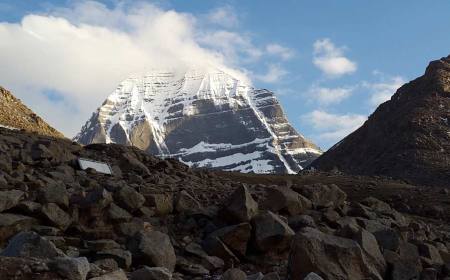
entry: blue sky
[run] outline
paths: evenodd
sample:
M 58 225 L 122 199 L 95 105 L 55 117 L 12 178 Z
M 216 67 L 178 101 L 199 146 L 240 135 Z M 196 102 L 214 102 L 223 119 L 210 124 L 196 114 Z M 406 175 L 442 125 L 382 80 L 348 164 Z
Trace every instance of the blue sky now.
M 179 52 L 200 60 L 208 60 L 213 55 L 219 54 L 218 62 L 230 68 L 242 71 L 258 87 L 270 89 L 277 94 L 290 120 L 297 130 L 325 149 L 360 125 L 379 103 L 387 99 L 399 85 L 421 75 L 429 61 L 448 55 L 450 51 L 450 37 L 448 33 L 450 26 L 450 0 L 421 1 L 368 1 L 354 0 L 296 1 L 292 0 L 278 1 L 174 1 L 145 1 L 150 4 L 147 15 L 164 18 L 164 22 L 170 24 L 171 42 L 188 42 L 189 47 Z M 11 89 L 31 107 L 68 136 L 72 136 L 88 118 L 90 114 L 121 80 L 124 73 L 136 71 L 136 64 L 156 61 L 151 55 L 140 58 L 142 48 L 151 51 L 160 49 L 147 42 L 152 33 L 134 32 L 134 28 L 149 28 L 155 32 L 161 31 L 158 27 L 134 23 L 141 19 L 132 11 L 138 7 L 135 1 L 36 1 L 28 0 L 16 1 L 0 0 L 0 62 L 3 68 L 0 72 L 0 84 Z M 112 34 L 91 39 L 80 47 L 74 47 L 70 37 L 65 43 L 65 31 L 84 39 L 95 26 L 100 26 Z M 77 60 L 61 62 L 61 56 L 77 56 L 80 50 L 89 63 L 77 64 Z M 42 36 L 60 36 L 54 45 L 42 45 Z M 121 49 L 110 45 L 119 44 L 123 40 L 128 44 L 145 41 L 142 46 L 126 45 Z M 105 62 L 97 56 L 98 48 L 105 56 Z M 130 57 L 130 64 L 121 61 L 126 57 Z M 125 52 L 136 47 L 136 51 L 129 54 Z M 109 62 L 107 53 L 112 61 L 117 60 L 117 64 Z M 105 65 L 106 70 L 94 63 Z M 39 14 L 42 18 L 29 18 Z M 122 38 L 124 34 L 132 39 Z M 100 41 L 110 39 L 111 43 Z M 69 111 L 72 117 L 65 117 Z M 68 24 L 57 19 L 67 20 Z

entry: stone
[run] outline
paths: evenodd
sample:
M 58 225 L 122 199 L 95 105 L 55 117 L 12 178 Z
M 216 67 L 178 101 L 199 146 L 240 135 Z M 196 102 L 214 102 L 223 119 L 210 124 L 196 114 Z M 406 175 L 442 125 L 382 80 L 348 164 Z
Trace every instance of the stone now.
M 380 247 L 393 251 L 395 251 L 398 249 L 400 242 L 400 235 L 395 229 L 384 226 L 380 226 L 380 227 L 375 229 L 371 229 L 370 227 L 365 228 L 374 235 Z
M 128 280 L 128 279 L 124 271 L 122 270 L 117 270 L 103 275 L 98 277 L 95 277 L 88 280 Z
M 289 217 L 288 221 L 288 225 L 296 232 L 300 230 L 301 228 L 306 227 L 314 227 L 315 229 L 316 225 L 314 220 L 311 216 L 307 215 L 296 215 L 298 216 Z
M 111 259 L 115 260 L 120 268 L 128 269 L 131 265 L 132 261 L 132 255 L 129 251 L 118 248 L 113 248 L 115 249 L 107 249 L 100 251 L 96 252 L 95 259 Z
M 42 259 L 50 258 L 61 257 L 65 255 L 58 249 L 57 249 L 53 243 L 33 232 L 20 232 L 11 239 L 8 244 L 6 248 L 1 252 L 0 256 L 15 257 L 25 257 L 44 258 Z
M 203 247 L 208 254 L 214 256 L 221 258 L 223 260 L 228 263 L 239 263 L 239 260 L 237 256 L 217 237 L 213 238 L 212 237 L 204 240 L 202 244 Z
M 93 252 L 105 250 L 114 249 L 120 248 L 120 246 L 116 241 L 109 239 L 100 239 L 102 240 L 97 240 L 87 241 L 86 244 L 89 250 L 93 251 Z
M 316 207 L 322 207 L 331 208 L 342 207 L 345 202 L 347 197 L 346 193 L 342 191 L 339 187 L 334 184 L 328 185 L 320 184 L 316 184 L 311 186 L 312 185 L 294 187 L 293 189 L 306 197 L 311 200 L 312 204 Z
M 131 273 L 130 278 L 132 280 L 170 280 L 172 279 L 172 275 L 170 271 L 166 268 L 162 267 L 153 267 L 143 266 L 143 267 Z
M 167 193 L 163 193 L 159 194 L 151 194 L 145 195 L 145 197 L 149 205 L 149 206 L 153 206 L 155 209 L 156 214 L 160 216 L 166 215 L 172 213 L 173 209 L 173 198 L 171 194 Z
M 124 209 L 120 207 L 113 203 L 111 203 L 108 208 L 108 210 L 107 212 L 110 219 L 114 222 L 125 222 L 131 220 L 132 218 L 131 214 L 129 213 Z
M 132 211 L 141 207 L 142 207 L 145 202 L 146 201 L 144 196 L 137 192 L 134 188 L 128 186 L 124 186 L 114 193 L 114 198 L 118 205 L 126 209 L 127 210 Z
M 280 212 L 286 213 L 290 216 L 296 215 L 303 214 L 306 210 L 311 208 L 312 204 L 308 199 L 302 196 L 296 192 L 287 187 L 276 187 L 272 188 L 267 188 L 267 198 L 264 202 L 265 208 L 273 212 Z
M 186 191 L 184 190 L 183 190 L 177 194 L 175 205 L 175 210 L 179 213 L 184 213 L 184 212 L 188 213 L 192 213 L 197 212 L 200 208 L 201 210 L 201 204 Z
M 5 280 L 62 280 L 67 278 L 62 277 L 55 272 L 50 270 L 47 265 L 47 261 L 40 259 L 21 258 L 13 257 L 0 257 L 0 279 Z
M 386 271 L 386 263 L 383 256 L 381 252 L 377 241 L 374 235 L 367 231 L 362 229 L 354 235 L 352 239 L 356 241 L 367 255 L 370 260 L 376 267 L 380 275 L 384 275 Z
M 90 266 L 87 258 L 83 257 L 77 258 L 64 257 L 60 257 L 53 260 L 49 263 L 49 267 L 54 270 L 63 277 L 67 278 L 69 280 L 85 280 L 89 271 L 90 271 Z
M 204 276 L 209 274 L 209 270 L 208 270 L 200 264 L 194 263 L 181 256 L 178 256 L 176 262 L 177 271 L 181 271 L 184 274 L 195 276 Z
M 135 237 L 131 239 L 128 245 L 129 250 L 133 253 L 133 259 L 136 259 L 136 264 L 149 265 L 147 266 L 165 267 L 171 272 L 173 272 L 176 264 L 176 255 L 170 239 L 167 234 L 157 231 L 141 231 L 135 235 Z
M 257 249 L 262 252 L 269 252 L 267 251 L 276 252 L 283 251 L 288 248 L 295 233 L 279 216 L 269 211 L 265 211 L 253 218 L 252 222 L 253 232 L 254 244 Z
M 52 225 L 56 226 L 62 230 L 64 231 L 71 225 L 72 221 L 71 216 L 61 209 L 57 204 L 53 203 L 49 203 L 42 206 L 41 211 L 43 215 Z
M 437 280 L 438 278 L 438 271 L 434 268 L 427 268 L 422 271 L 420 279 L 423 280 Z
M 312 272 L 318 273 L 326 279 L 383 279 L 383 278 L 372 263 L 370 263 L 366 255 L 357 243 L 353 240 L 326 234 L 314 228 L 303 228 L 296 236 L 292 244 L 289 260 L 288 269 L 289 279 L 294 280 L 301 280 Z
M 262 280 L 264 276 L 261 272 L 257 272 L 259 273 L 252 274 L 247 276 L 246 279 L 247 280 Z
M 103 188 L 95 188 L 87 193 L 86 196 L 80 199 L 76 202 L 80 207 L 81 208 L 87 208 L 94 207 L 99 209 L 103 209 L 110 205 L 113 201 L 113 199 L 112 194 L 105 189 Z
M 242 270 L 235 268 L 231 268 L 224 272 L 224 273 L 221 278 L 221 280 L 246 280 L 246 274 Z
M 0 191 L 0 212 L 2 212 L 18 205 L 20 201 L 23 197 L 25 193 L 19 190 L 10 190 L 8 191 Z
M 223 215 L 226 220 L 232 221 L 236 223 L 245 222 L 249 222 L 253 217 L 257 215 L 258 211 L 258 204 L 252 197 L 248 189 L 245 185 L 240 185 L 233 193 L 227 201 L 223 210 Z
M 322 280 L 324 279 L 317 274 L 313 272 L 309 273 L 303 280 Z
M 94 261 L 94 264 L 98 266 L 99 268 L 108 272 L 111 272 L 119 269 L 119 265 L 118 264 L 114 259 L 110 258 L 105 258 L 103 259 L 99 259 Z
M 425 243 L 418 245 L 418 247 L 420 256 L 424 257 L 428 259 L 429 259 L 433 266 L 439 267 L 443 265 L 444 263 L 442 258 L 439 252 L 436 247 L 431 244 Z
M 7 213 L 0 213 L 0 247 L 11 237 L 19 232 L 29 230 L 33 226 L 37 224 L 37 220 L 31 217 L 26 216 Z
M 210 234 L 206 239 L 216 240 L 216 238 L 220 239 L 223 243 L 235 253 L 241 256 L 245 256 L 247 249 L 247 245 L 251 235 L 252 226 L 248 223 L 242 223 L 240 224 L 234 225 L 222 228 Z M 205 244 L 213 244 L 214 242 L 205 241 Z
M 43 204 L 51 203 L 55 203 L 59 206 L 67 208 L 69 204 L 69 197 L 66 189 L 64 185 L 56 184 L 55 185 L 51 185 L 40 188 L 38 192 L 38 201 Z
M 271 272 L 267 274 L 261 279 L 264 280 L 281 280 L 281 279 L 278 273 L 276 272 Z

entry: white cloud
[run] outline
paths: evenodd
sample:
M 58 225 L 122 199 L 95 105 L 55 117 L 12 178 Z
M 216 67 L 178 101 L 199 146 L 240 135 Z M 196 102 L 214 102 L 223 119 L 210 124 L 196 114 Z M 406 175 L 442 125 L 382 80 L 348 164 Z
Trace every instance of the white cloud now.
M 326 88 L 328 87 L 313 86 L 308 93 L 308 98 L 315 101 L 321 105 L 325 105 L 325 106 L 339 103 L 352 95 L 354 88 L 350 87 Z
M 396 92 L 397 89 L 403 85 L 406 81 L 405 79 L 399 76 L 396 76 L 389 79 L 376 83 L 372 83 L 364 82 L 363 85 L 364 87 L 369 89 L 371 92 L 369 100 L 369 104 L 374 107 L 376 107 L 382 103 L 390 99 L 392 95 Z
M 288 74 L 288 71 L 287 71 L 279 65 L 275 64 L 270 64 L 266 73 L 264 74 L 258 74 L 254 75 L 254 78 L 260 81 L 267 83 L 275 83 L 280 81 L 284 76 Z
M 364 123 L 367 118 L 366 116 L 357 114 L 334 114 L 319 110 L 315 110 L 311 112 L 302 116 L 302 120 L 303 120 L 309 125 L 310 125 L 317 134 L 316 138 L 322 141 L 334 143 L 340 140 L 358 128 Z
M 0 84 L 10 89 L 28 105 L 66 135 L 70 137 L 76 134 L 82 125 L 118 83 L 132 74 L 160 68 L 179 69 L 194 65 L 198 67 L 213 65 L 249 81 L 245 71 L 239 71 L 242 67 L 242 61 L 255 61 L 264 55 L 263 51 L 254 46 L 250 38 L 244 34 L 209 28 L 205 30 L 200 28 L 199 19 L 191 14 L 181 13 L 171 10 L 164 10 L 154 5 L 146 3 L 119 4 L 111 8 L 95 1 L 76 1 L 68 8 L 56 8 L 45 15 L 28 14 L 18 23 L 0 23 Z M 287 72 L 279 66 L 271 66 L 267 74 L 260 77 L 267 81 L 277 81 Z M 64 100 L 57 102 L 43 94 L 47 90 L 59 92 Z
M 355 72 L 357 68 L 357 64 L 349 59 L 343 55 L 343 48 L 336 47 L 330 39 L 320 39 L 315 42 L 313 46 L 314 50 L 314 56 L 313 61 L 314 65 L 324 72 L 327 76 L 332 77 L 338 77 L 347 74 Z
M 295 53 L 292 49 L 279 45 L 281 44 L 271 43 L 273 44 L 268 44 L 266 47 L 266 52 L 271 55 L 275 55 L 280 57 L 283 60 L 287 60 L 293 57 Z
M 232 7 L 227 5 L 227 6 L 220 7 L 215 9 L 211 11 L 207 14 L 207 18 L 209 22 L 228 28 L 236 27 L 239 23 L 239 19 L 236 12 Z

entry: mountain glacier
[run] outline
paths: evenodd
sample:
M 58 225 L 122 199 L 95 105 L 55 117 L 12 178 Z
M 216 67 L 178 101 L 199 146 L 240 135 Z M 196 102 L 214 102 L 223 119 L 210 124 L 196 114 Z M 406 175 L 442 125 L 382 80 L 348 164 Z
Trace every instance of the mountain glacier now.
M 153 71 L 143 76 L 130 77 L 121 83 L 89 119 L 74 140 L 82 144 L 101 143 L 116 143 L 135 146 L 157 156 L 175 158 L 191 166 L 243 172 L 266 173 L 295 173 L 310 163 L 322 153 L 319 148 L 301 135 L 290 125 L 273 93 L 264 89 L 255 89 L 243 81 L 215 68 L 204 70 L 192 69 L 179 73 L 175 71 Z

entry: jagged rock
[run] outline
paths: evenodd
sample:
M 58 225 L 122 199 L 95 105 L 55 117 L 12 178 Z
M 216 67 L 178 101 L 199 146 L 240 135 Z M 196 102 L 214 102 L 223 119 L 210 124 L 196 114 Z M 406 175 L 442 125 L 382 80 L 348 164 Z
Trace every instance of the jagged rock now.
M 295 280 L 302 279 L 312 272 L 316 272 L 328 279 L 362 279 L 366 278 L 373 279 L 383 279 L 374 265 L 370 263 L 365 254 L 360 247 L 355 241 L 348 239 L 325 234 L 318 230 L 313 228 L 303 228 L 296 236 L 293 242 L 290 254 L 288 270 L 290 279 Z
M 172 279 L 172 275 L 170 271 L 166 268 L 162 267 L 153 267 L 143 266 L 143 267 L 139 269 L 132 272 L 130 276 L 131 280 L 170 280 Z
M 37 224 L 37 220 L 33 218 L 26 216 L 7 213 L 0 213 L 0 245 L 2 245 L 12 236 L 22 231 L 29 230 L 33 225 Z
M 384 257 L 388 266 L 386 278 L 394 280 L 400 280 L 419 279 L 422 268 L 419 263 L 415 260 L 404 257 L 400 257 L 397 253 L 389 250 L 384 250 Z
M 150 206 L 151 206 L 155 207 L 155 211 L 157 215 L 166 215 L 172 213 L 173 209 L 173 198 L 171 194 L 165 193 L 161 193 L 159 194 L 149 194 L 145 196 L 146 199 Z M 179 207 L 184 207 L 180 205 Z
M 262 279 L 263 280 L 281 280 L 281 279 L 278 273 L 274 272 L 270 272 L 272 273 L 269 273 L 265 275 L 264 276 Z
M 311 208 L 312 204 L 308 199 L 302 196 L 296 192 L 292 190 L 287 187 L 275 187 L 267 189 L 267 198 L 263 205 L 268 209 L 273 212 L 277 212 L 281 211 L 285 212 L 291 216 L 296 215 L 303 214 L 306 210 Z
M 63 277 L 69 280 L 85 280 L 90 269 L 90 265 L 86 257 L 77 258 L 61 257 L 53 260 L 49 263 L 49 267 L 54 270 Z
M 234 252 L 242 256 L 245 256 L 247 249 L 247 245 L 251 235 L 252 226 L 248 223 L 241 223 L 241 224 L 229 226 L 218 230 L 210 234 L 207 238 L 204 243 L 207 246 L 217 246 L 214 241 L 219 239 L 229 248 Z M 207 249 L 210 251 L 215 251 L 212 249 Z
M 60 206 L 67 208 L 69 204 L 69 197 L 66 189 L 64 185 L 55 184 L 57 185 L 52 185 L 44 187 L 40 189 L 39 190 L 38 198 L 39 202 L 43 204 L 50 203 L 54 203 Z
M 202 245 L 206 252 L 210 255 L 218 257 L 229 263 L 239 263 L 239 259 L 238 258 L 220 239 L 221 238 L 216 237 L 214 238 L 209 238 L 205 239 Z
M 105 189 L 103 188 L 96 188 L 86 193 L 86 196 L 76 201 L 76 205 L 77 204 L 82 208 L 96 207 L 97 208 L 102 209 L 110 205 L 113 201 L 113 199 L 112 194 Z
M 434 267 L 435 266 L 439 267 L 443 265 L 444 263 L 441 256 L 440 256 L 439 252 L 436 247 L 431 244 L 425 243 L 424 244 L 420 244 L 418 247 L 420 256 L 424 257 L 430 260 Z
M 122 270 L 116 270 L 118 271 L 111 272 L 98 277 L 95 277 L 88 280 L 128 280 L 128 279 L 124 271 Z
M 111 220 L 115 222 L 125 222 L 131 220 L 132 218 L 131 214 L 129 213 L 125 210 L 113 203 L 112 202 L 109 206 L 108 211 L 108 215 Z
M 332 208 L 339 207 L 343 206 L 345 201 L 347 197 L 346 193 L 342 191 L 339 187 L 334 184 L 328 185 L 318 184 L 310 186 L 309 185 L 298 187 L 299 186 L 293 187 L 293 189 L 306 197 L 311 200 L 312 204 L 316 207 L 327 207 Z
M 309 273 L 303 280 L 322 280 L 324 279 L 315 273 L 313 272 Z
M 111 258 L 105 258 L 103 259 L 99 259 L 94 261 L 94 264 L 98 266 L 101 269 L 105 271 L 110 272 L 115 271 L 119 269 L 119 267 L 118 262 Z
M 132 211 L 141 207 L 142 207 L 145 202 L 145 197 L 139 193 L 134 189 L 133 188 L 128 186 L 124 186 L 114 193 L 114 198 L 118 205 L 130 211 Z
M 133 254 L 133 259 L 136 258 L 136 263 L 152 266 L 163 267 L 167 268 L 169 271 L 173 272 L 175 267 L 176 261 L 176 256 L 171 242 L 169 236 L 161 232 L 157 231 L 140 231 L 134 238 L 130 240 L 128 247 Z
M 235 268 L 231 268 L 224 272 L 224 273 L 222 276 L 221 280 L 246 280 L 246 274 L 242 270 Z
M 108 239 L 103 239 L 101 240 L 96 240 L 88 241 L 87 240 L 86 245 L 89 249 L 90 250 L 94 252 L 99 251 L 105 250 L 114 249 L 120 248 L 120 246 L 116 241 Z
M 293 237 L 295 233 L 279 216 L 269 211 L 267 211 L 258 215 L 252 219 L 253 233 L 254 243 L 257 249 L 262 252 L 266 252 L 271 251 L 273 252 L 282 251 L 288 248 Z
M 186 191 L 184 190 L 183 190 L 177 194 L 175 205 L 175 210 L 179 213 L 183 213 L 185 212 L 190 213 L 198 211 L 201 207 L 201 204 Z
M 41 209 L 42 214 L 49 222 L 58 227 L 64 231 L 65 230 L 71 225 L 72 221 L 71 216 L 61 209 L 57 204 L 53 203 L 50 203 L 43 205 Z
M 208 270 L 200 264 L 193 263 L 186 259 L 186 258 L 178 256 L 176 262 L 176 266 L 177 270 L 182 272 L 185 274 L 195 276 L 202 276 L 207 275 L 209 274 L 209 270 Z
M 0 212 L 2 212 L 9 209 L 14 207 L 19 204 L 20 200 L 23 198 L 24 194 L 25 193 L 19 190 L 10 190 L 8 191 L 0 191 Z
M 258 212 L 258 204 L 252 197 L 248 189 L 245 185 L 240 185 L 233 193 L 225 204 L 225 206 L 223 210 L 225 218 L 231 221 L 238 222 L 247 222 L 251 220 Z
M 6 248 L 1 252 L 1 256 L 14 257 L 22 257 L 47 258 L 61 257 L 65 255 L 61 251 L 57 249 L 53 243 L 33 232 L 20 232 L 11 239 L 8 244 Z
M 386 270 L 386 263 L 383 256 L 381 252 L 377 241 L 374 235 L 367 231 L 361 228 L 356 235 L 354 235 L 352 239 L 356 241 L 367 255 L 370 260 L 376 267 L 380 275 L 384 275 Z
M 132 261 L 132 256 L 130 252 L 129 251 L 118 248 L 114 248 L 112 249 L 107 249 L 100 251 L 96 252 L 95 259 L 111 259 L 115 260 L 120 268 L 128 269 L 131 265 Z
M 288 221 L 288 225 L 296 232 L 300 230 L 301 228 L 306 227 L 316 227 L 316 225 L 314 220 L 311 216 L 307 215 L 299 215 L 297 216 L 289 217 Z
M 2 280 L 14 280 L 18 279 L 23 280 L 62 280 L 67 278 L 62 277 L 55 272 L 49 269 L 45 260 L 33 259 L 28 258 L 8 257 L 4 257 L 0 256 L 0 276 Z

